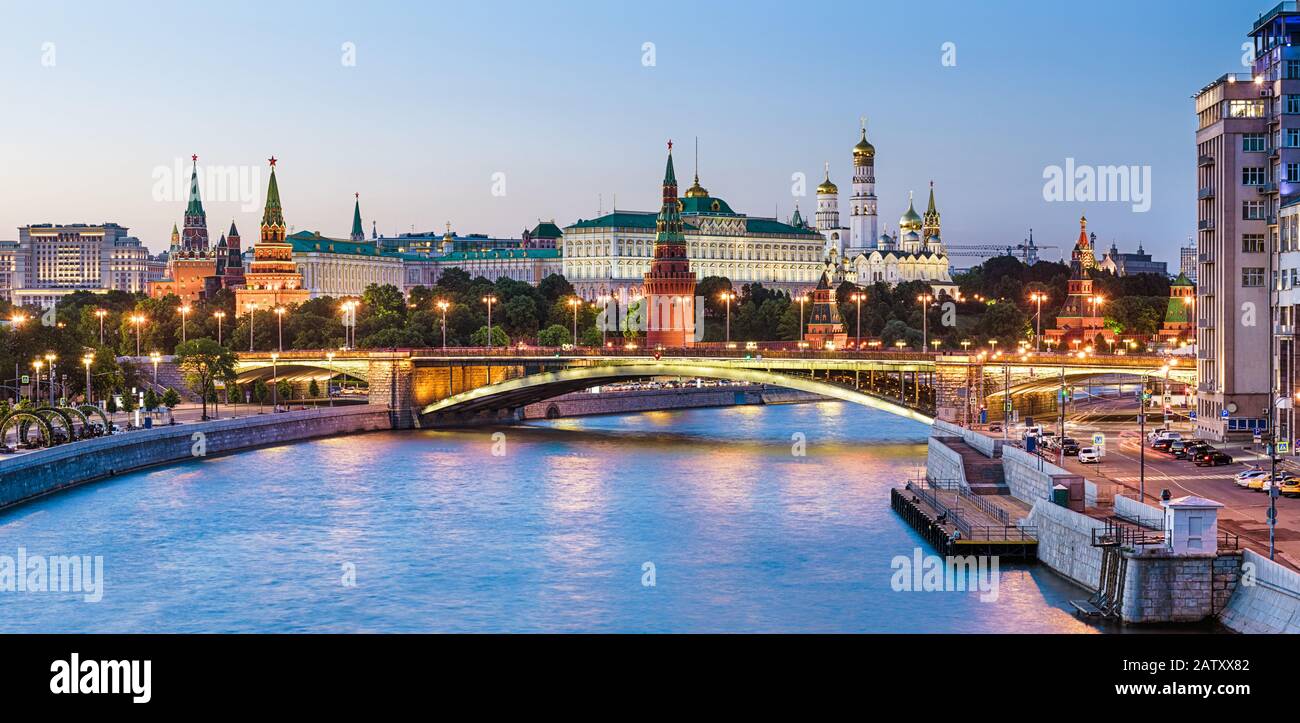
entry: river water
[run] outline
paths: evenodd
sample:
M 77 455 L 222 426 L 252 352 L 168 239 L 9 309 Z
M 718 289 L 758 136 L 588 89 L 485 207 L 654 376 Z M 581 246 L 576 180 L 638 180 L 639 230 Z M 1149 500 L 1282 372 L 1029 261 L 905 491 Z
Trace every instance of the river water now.
M 0 514 L 0 573 L 4 557 L 76 555 L 103 558 L 102 600 L 90 602 L 76 592 L 0 592 L 0 632 L 65 632 L 640 631 L 1093 632 L 1069 613 L 1066 599 L 1087 595 L 1043 568 L 1002 565 L 994 591 L 898 591 L 894 565 L 932 551 L 889 507 L 889 490 L 924 465 L 926 427 L 839 401 L 813 404 L 697 410 L 570 419 L 491 429 L 373 433 L 274 447 L 135 473 L 44 498 Z

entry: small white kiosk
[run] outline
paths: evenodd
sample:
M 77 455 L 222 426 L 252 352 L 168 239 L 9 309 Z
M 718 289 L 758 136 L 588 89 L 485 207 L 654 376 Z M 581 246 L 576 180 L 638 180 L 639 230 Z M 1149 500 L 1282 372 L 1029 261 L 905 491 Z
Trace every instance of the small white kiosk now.
M 1175 555 L 1217 554 L 1218 535 L 1217 524 L 1218 511 L 1225 506 L 1215 501 L 1195 496 L 1184 496 L 1165 503 L 1164 531 L 1168 550 Z

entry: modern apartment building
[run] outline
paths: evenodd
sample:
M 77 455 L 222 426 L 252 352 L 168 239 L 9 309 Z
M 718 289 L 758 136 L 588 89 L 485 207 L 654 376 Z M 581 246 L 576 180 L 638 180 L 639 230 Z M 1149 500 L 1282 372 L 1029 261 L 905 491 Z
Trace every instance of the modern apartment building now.
M 1194 283 L 1197 281 L 1198 263 L 1198 258 L 1197 247 L 1194 239 L 1189 245 L 1180 248 L 1179 265 L 1179 273 L 1186 277 Z
M 1269 358 L 1258 351 L 1269 347 L 1269 298 L 1266 282 L 1269 260 L 1266 244 L 1270 224 L 1269 157 L 1274 148 L 1269 131 L 1267 87 L 1247 75 L 1225 74 L 1193 96 L 1199 125 L 1196 133 L 1198 194 L 1196 331 L 1197 335 L 1197 435 L 1217 440 L 1248 435 L 1268 424 Z
M 1250 35 L 1254 47 L 1253 80 L 1265 105 L 1265 118 L 1270 148 L 1266 170 L 1268 179 L 1265 188 L 1268 211 L 1273 344 L 1272 375 L 1276 400 L 1274 424 L 1280 439 L 1295 442 L 1296 327 L 1300 320 L 1300 142 L 1300 2 L 1282 2 L 1254 22 Z
M 141 292 L 145 290 L 149 275 L 148 252 L 139 239 L 127 235 L 127 228 L 114 223 L 95 224 L 39 224 L 19 228 L 19 238 L 15 252 L 11 299 L 15 304 L 49 307 L 65 295 L 81 290 L 103 293 L 110 290 Z
M 17 241 L 0 241 L 0 299 L 10 302 L 14 281 L 14 274 L 17 245 Z

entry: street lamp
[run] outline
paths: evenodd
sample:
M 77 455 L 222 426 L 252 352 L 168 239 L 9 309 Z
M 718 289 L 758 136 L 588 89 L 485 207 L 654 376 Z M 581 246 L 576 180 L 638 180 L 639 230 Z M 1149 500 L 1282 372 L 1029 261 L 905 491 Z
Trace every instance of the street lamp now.
M 91 374 L 91 366 L 94 360 L 93 354 L 85 354 L 82 359 L 86 374 L 85 383 L 85 397 L 87 405 L 92 403 Z
M 141 356 L 141 325 L 146 321 L 146 317 L 140 314 L 135 314 L 130 317 L 130 321 L 134 324 L 135 328 L 137 344 L 136 357 Z
M 222 322 L 226 315 L 224 311 L 217 311 L 213 314 L 217 321 L 218 331 L 218 340 L 219 346 L 222 342 Z
M 972 343 L 970 340 L 962 340 L 960 343 L 963 348 L 963 352 L 967 352 L 969 348 Z
M 856 328 L 855 347 L 860 351 L 861 345 L 861 303 L 866 297 L 866 293 L 856 292 L 850 293 L 850 299 L 856 303 Z
M 335 357 L 335 353 L 331 351 L 326 353 L 328 369 L 330 374 L 327 380 L 327 390 L 328 406 L 332 407 L 332 383 L 334 374 L 332 364 Z
M 188 304 L 178 307 L 178 311 L 182 317 L 182 343 L 186 342 L 186 324 L 188 315 L 192 309 Z
M 725 340 L 728 344 L 730 341 L 730 335 L 729 330 L 730 326 L 729 322 L 730 318 L 730 302 L 737 297 L 732 291 L 724 291 L 719 294 L 719 298 L 724 301 L 726 307 Z
M 158 373 L 158 367 L 161 357 L 160 353 L 156 351 L 150 352 L 150 357 L 153 367 L 153 383 L 155 387 L 158 386 L 158 381 L 157 377 Z
M 921 308 L 923 327 L 923 339 L 922 350 L 928 342 L 928 303 L 933 300 L 933 296 L 929 294 L 922 294 L 917 296 L 917 301 L 921 304 Z
M 342 322 L 345 330 L 345 338 L 344 347 L 349 349 L 352 348 L 351 334 L 349 328 L 355 329 L 355 320 L 353 316 L 353 312 L 357 305 L 356 301 L 349 300 L 343 302 L 340 307 L 341 312 L 343 316 Z
M 19 352 L 17 334 L 27 319 L 26 315 L 19 313 L 14 313 L 11 317 L 11 322 L 14 329 L 13 341 L 14 345 L 15 373 L 14 381 L 15 399 L 15 403 L 21 400 L 20 385 L 20 365 L 18 359 Z
M 252 302 L 246 302 L 245 307 L 249 316 L 249 351 L 250 353 L 254 351 L 254 328 L 255 312 L 257 305 Z
M 34 380 L 33 379 L 34 385 L 32 395 L 32 400 L 34 404 L 37 404 L 40 397 L 39 384 L 41 372 L 44 362 L 38 358 L 33 360 L 32 365 L 35 371 Z
M 801 340 L 804 335 L 804 307 L 809 298 L 806 294 L 801 294 L 797 300 L 800 306 L 800 314 L 799 337 Z
M 109 314 L 107 310 L 100 308 L 94 312 L 99 321 L 99 345 L 104 346 L 104 319 Z
M 57 356 L 51 352 L 47 352 L 44 358 L 48 365 L 49 369 L 49 403 L 51 407 L 55 406 L 55 393 L 56 367 L 55 363 Z
M 450 305 L 446 300 L 439 300 L 436 302 L 436 306 L 441 312 L 442 318 L 441 322 L 442 338 L 442 346 L 445 354 L 447 347 L 447 340 L 446 336 L 447 326 L 447 321 L 446 317 L 447 311 Z
M 571 307 L 573 311 L 573 345 L 576 350 L 578 343 L 577 333 L 578 311 L 579 307 L 582 303 L 581 299 L 572 296 L 567 302 Z
M 1042 302 L 1048 299 L 1047 294 L 1035 291 L 1030 294 L 1030 300 L 1036 303 L 1037 307 L 1036 316 L 1037 331 L 1036 340 L 1036 351 L 1041 351 L 1042 332 L 1041 319 L 1041 310 Z
M 283 316 L 286 310 L 283 306 L 278 306 L 273 310 L 277 316 L 278 338 L 278 351 L 283 353 L 283 325 L 282 327 Z
M 990 356 L 996 355 L 996 346 L 999 340 L 995 339 L 990 339 L 988 342 L 990 346 Z
M 492 308 L 493 304 L 498 300 L 494 295 L 489 294 L 482 297 L 482 301 L 487 305 L 487 314 L 488 318 L 487 333 L 487 347 L 489 351 L 492 349 L 493 341 Z
M 273 413 L 278 411 L 278 376 L 277 363 L 279 356 L 279 352 L 272 352 L 271 357 L 273 369 L 272 383 L 273 395 Z
M 1094 295 L 1087 300 L 1093 305 L 1092 314 L 1095 318 L 1098 310 L 1097 307 L 1105 301 L 1105 297 L 1101 295 Z

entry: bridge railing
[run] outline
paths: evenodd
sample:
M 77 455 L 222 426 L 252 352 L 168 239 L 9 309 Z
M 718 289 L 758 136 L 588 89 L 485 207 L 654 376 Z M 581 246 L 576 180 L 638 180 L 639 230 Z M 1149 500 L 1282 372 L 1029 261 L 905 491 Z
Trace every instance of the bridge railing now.
M 725 346 L 708 344 L 694 347 L 656 349 L 615 347 L 555 347 L 521 346 L 501 347 L 396 348 L 339 351 L 331 350 L 303 350 L 276 352 L 281 361 L 308 360 L 319 360 L 332 351 L 338 360 L 397 354 L 402 356 L 471 358 L 476 357 L 509 358 L 585 357 L 648 358 L 657 354 L 663 358 L 691 358 L 708 357 L 746 359 L 770 358 L 775 359 L 848 360 L 934 361 L 936 354 L 928 352 L 885 350 L 867 351 L 729 348 Z M 236 352 L 243 359 L 270 359 L 271 351 Z

